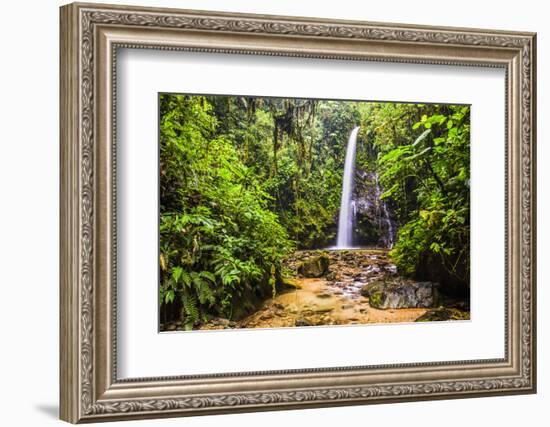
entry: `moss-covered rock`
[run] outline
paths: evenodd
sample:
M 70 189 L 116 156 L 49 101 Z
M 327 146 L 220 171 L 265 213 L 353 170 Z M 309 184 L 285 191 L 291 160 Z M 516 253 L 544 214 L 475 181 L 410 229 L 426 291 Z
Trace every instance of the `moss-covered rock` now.
M 309 326 L 313 326 L 313 325 L 310 321 L 306 319 L 300 318 L 295 321 L 295 326 L 300 327 Z
M 441 307 L 439 308 L 430 310 L 423 315 L 416 319 L 416 322 L 445 321 L 454 320 L 470 320 L 470 313 L 453 307 Z
M 384 307 L 384 303 L 385 297 L 383 291 L 378 290 L 370 294 L 369 299 L 369 303 L 372 307 L 379 308 L 386 308 Z
M 301 289 L 301 286 L 294 280 L 286 278 L 281 278 L 281 280 L 277 282 L 277 286 L 276 288 L 277 292 L 281 292 L 293 290 Z
M 370 283 L 369 283 L 361 288 L 360 293 L 363 296 L 369 298 L 374 293 L 383 290 L 385 283 L 386 282 L 379 280 L 377 280 Z
M 428 308 L 433 306 L 434 287 L 438 286 L 430 282 L 404 282 L 396 283 L 388 282 L 374 282 L 361 290 L 362 295 L 369 297 L 369 304 L 373 307 L 379 309 L 412 308 Z
M 311 277 L 315 278 L 324 276 L 328 271 L 330 261 L 328 256 L 324 254 L 316 256 L 303 261 L 303 262 L 298 265 L 297 270 L 298 274 L 304 277 Z

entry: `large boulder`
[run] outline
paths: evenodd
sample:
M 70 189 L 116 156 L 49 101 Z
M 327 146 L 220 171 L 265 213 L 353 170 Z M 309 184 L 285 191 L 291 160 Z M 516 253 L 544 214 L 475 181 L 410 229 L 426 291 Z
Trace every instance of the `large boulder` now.
M 364 296 L 368 296 L 370 305 L 375 308 L 382 309 L 409 308 L 426 308 L 433 307 L 437 294 L 437 284 L 430 282 L 415 282 L 385 283 L 376 282 L 368 289 L 363 288 L 362 293 Z
M 321 277 L 327 274 L 330 262 L 329 257 L 324 254 L 312 257 L 303 261 L 303 262 L 298 265 L 297 270 L 298 274 L 304 277 L 312 278 L 316 278 Z

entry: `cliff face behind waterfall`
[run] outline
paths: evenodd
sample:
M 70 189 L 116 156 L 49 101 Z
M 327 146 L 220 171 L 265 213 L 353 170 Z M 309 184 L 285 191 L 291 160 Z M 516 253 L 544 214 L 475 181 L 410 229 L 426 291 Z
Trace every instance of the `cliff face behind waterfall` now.
M 355 225 L 355 237 L 356 245 L 361 246 L 376 246 L 389 248 L 393 245 L 395 238 L 395 223 L 392 217 L 392 211 L 385 201 L 380 198 L 383 192 L 378 182 L 377 174 L 373 172 L 358 171 L 356 175 L 356 184 L 354 193 L 356 214 Z
M 391 248 L 395 240 L 397 230 L 392 206 L 386 201 L 382 199 L 383 189 L 380 184 L 376 166 L 378 151 L 374 148 L 365 132 L 360 132 L 357 143 L 356 152 L 356 160 L 352 204 L 354 211 L 353 242 L 354 246 Z

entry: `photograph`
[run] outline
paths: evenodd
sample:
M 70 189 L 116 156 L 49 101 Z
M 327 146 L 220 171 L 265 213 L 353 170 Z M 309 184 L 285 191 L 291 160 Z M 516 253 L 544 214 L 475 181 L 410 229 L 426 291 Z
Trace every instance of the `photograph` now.
M 303 327 L 470 320 L 470 105 L 400 102 L 198 94 L 159 93 L 159 332 L 255 328 Z

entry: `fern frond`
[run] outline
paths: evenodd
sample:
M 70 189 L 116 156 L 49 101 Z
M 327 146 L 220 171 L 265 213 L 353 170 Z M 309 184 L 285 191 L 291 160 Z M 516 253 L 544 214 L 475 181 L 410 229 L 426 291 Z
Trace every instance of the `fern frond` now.
M 185 313 L 185 324 L 192 324 L 196 322 L 199 318 L 199 311 L 196 298 L 194 295 L 183 296 L 183 306 Z

